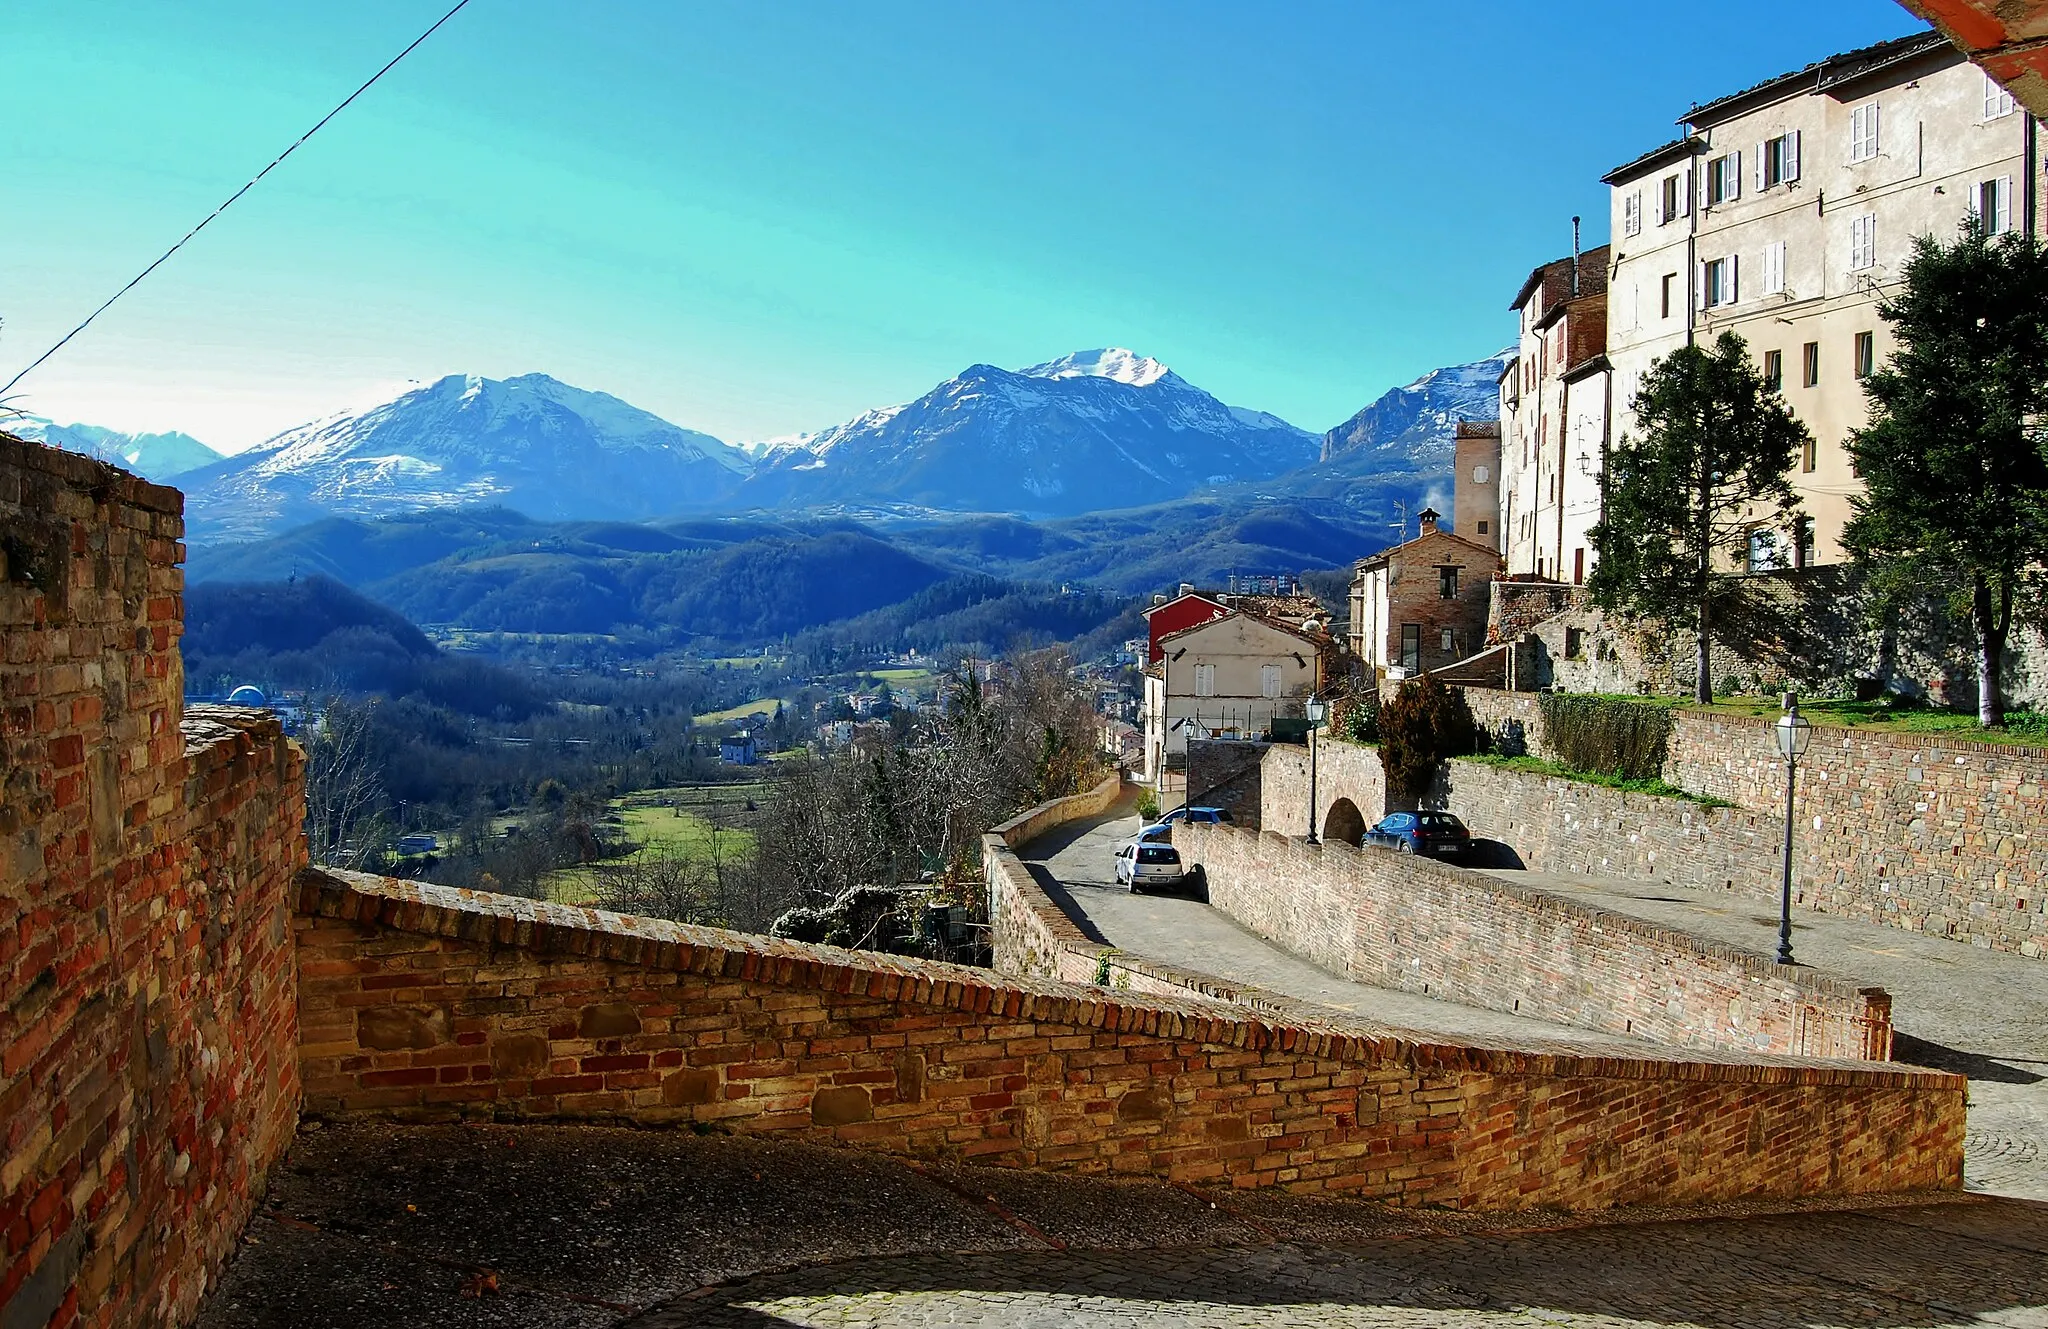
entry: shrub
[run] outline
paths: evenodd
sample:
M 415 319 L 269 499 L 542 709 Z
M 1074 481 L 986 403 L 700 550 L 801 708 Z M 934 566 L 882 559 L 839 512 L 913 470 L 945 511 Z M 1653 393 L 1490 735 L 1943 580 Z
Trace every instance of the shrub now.
M 1377 744 L 1380 740 L 1380 704 L 1376 687 L 1360 687 L 1337 700 L 1332 728 L 1338 734 L 1354 742 L 1366 744 Z
M 1149 788 L 1141 787 L 1136 802 L 1137 811 L 1145 821 L 1149 823 L 1156 820 L 1160 810 L 1156 792 Z
M 1628 780 L 1651 780 L 1661 777 L 1672 725 L 1671 713 L 1663 707 L 1608 697 L 1585 695 L 1543 694 L 1539 700 L 1546 744 L 1566 766 L 1579 771 L 1609 775 Z
M 1491 744 L 1493 752 L 1501 757 L 1510 759 L 1527 755 L 1526 729 L 1522 721 L 1510 718 L 1502 721 L 1492 736 Z
M 1433 675 L 1404 681 L 1396 693 L 1378 710 L 1382 760 L 1390 790 L 1413 798 L 1428 792 L 1444 759 L 1471 753 L 1474 747 L 1476 726 L 1462 690 L 1449 687 Z

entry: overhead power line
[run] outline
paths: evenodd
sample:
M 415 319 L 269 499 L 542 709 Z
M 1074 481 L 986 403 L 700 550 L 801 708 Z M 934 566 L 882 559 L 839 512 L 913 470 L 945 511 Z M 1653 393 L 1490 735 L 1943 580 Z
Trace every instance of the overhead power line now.
M 0 388 L 0 398 L 83 331 L 104 312 L 192 240 L 202 230 L 242 197 L 301 146 L 324 127 L 468 4 L 471 0 L 460 0 L 451 8 L 353 92 L 289 145 L 282 152 L 62 338 Z

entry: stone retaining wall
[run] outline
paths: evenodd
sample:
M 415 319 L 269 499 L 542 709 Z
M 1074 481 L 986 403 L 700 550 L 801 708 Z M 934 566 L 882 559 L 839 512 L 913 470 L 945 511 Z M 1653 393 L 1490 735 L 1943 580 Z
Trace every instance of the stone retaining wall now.
M 1807 907 L 2039 958 L 2048 953 L 2048 837 L 2037 832 L 2048 819 L 2048 751 L 2034 747 L 1817 726 L 1801 768 L 1794 851 L 1795 891 Z M 1685 864 L 1698 848 L 1683 812 L 1669 819 L 1682 833 L 1644 839 L 1626 814 L 1589 827 L 1583 817 L 1564 841 L 1578 859 L 1660 863 L 1653 875 L 1725 887 L 1761 899 L 1776 900 L 1785 770 L 1773 749 L 1769 718 L 1727 717 L 1678 711 L 1662 775 L 1676 787 L 1729 800 L 1750 812 L 1746 821 L 1763 831 L 1710 867 Z M 1477 719 L 1491 728 L 1510 718 L 1524 724 L 1532 753 L 1548 757 L 1535 696 L 1468 688 L 1466 695 Z M 1517 799 L 1539 825 L 1557 825 L 1561 816 L 1543 808 L 1541 793 Z M 1552 866 L 1511 834 L 1503 834 L 1533 867 Z M 1610 805 L 1596 787 L 1572 796 L 1580 805 Z M 1604 833 L 1611 825 L 1628 826 L 1621 839 Z M 1579 838 L 1587 829 L 1602 837 L 1590 845 Z M 1522 825 L 1502 815 L 1494 824 Z
M 184 1324 L 233 1244 L 296 1120 L 297 1066 L 287 889 L 302 859 L 300 757 L 269 714 L 223 708 L 181 716 L 181 495 L 89 459 L 0 434 L 0 1142 L 0 1326 Z
M 1048 1170 L 1361 1194 L 1401 1203 L 1501 1209 L 1890 1192 L 1960 1186 L 1964 1081 L 1942 1073 L 1750 1059 L 1724 1063 L 1555 1056 L 1408 1042 L 1306 1023 L 1282 1024 L 1195 997 L 1136 997 L 928 962 L 820 947 L 443 888 L 308 870 L 302 874 L 298 934 L 307 1109 L 332 1114 L 697 1123 L 721 1129 Z
M 1588 906 L 1487 875 L 1389 851 L 1204 825 L 1189 828 L 1186 852 L 1205 869 L 1211 904 L 1260 934 L 1339 973 L 1373 984 L 1568 1025 L 1645 1037 L 1667 1046 L 1883 1061 L 1891 1052 L 1890 998 L 1882 991 Z

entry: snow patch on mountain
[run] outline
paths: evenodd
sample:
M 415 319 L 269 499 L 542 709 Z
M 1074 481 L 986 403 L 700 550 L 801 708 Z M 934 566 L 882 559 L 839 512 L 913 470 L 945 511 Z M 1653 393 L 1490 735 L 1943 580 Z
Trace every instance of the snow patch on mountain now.
M 189 435 L 177 431 L 135 434 L 82 423 L 60 424 L 44 417 L 31 415 L 0 419 L 0 427 L 17 436 L 97 458 L 159 483 L 222 460 L 222 454 Z

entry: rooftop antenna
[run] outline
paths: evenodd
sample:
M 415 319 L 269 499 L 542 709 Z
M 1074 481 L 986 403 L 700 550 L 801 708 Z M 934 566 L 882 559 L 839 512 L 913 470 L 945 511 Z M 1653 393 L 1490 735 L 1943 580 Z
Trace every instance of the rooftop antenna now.
M 1397 514 L 1398 520 L 1388 525 L 1397 533 L 1397 543 L 1406 543 L 1406 530 L 1408 519 L 1408 506 L 1404 500 L 1396 499 L 1393 504 Z
M 1577 298 L 1580 294 L 1581 238 L 1580 226 L 1581 218 L 1575 214 L 1572 218 L 1572 280 L 1571 293 L 1573 298 Z

